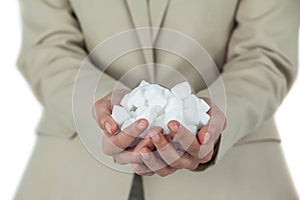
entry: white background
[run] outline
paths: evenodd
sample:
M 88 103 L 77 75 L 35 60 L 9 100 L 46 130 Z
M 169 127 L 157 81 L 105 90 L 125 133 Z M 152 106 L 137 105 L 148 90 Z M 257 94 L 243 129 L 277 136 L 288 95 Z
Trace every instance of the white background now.
M 36 138 L 34 131 L 41 113 L 41 107 L 33 96 L 28 85 L 18 71 L 15 65 L 16 60 L 20 46 L 21 40 L 21 26 L 19 16 L 18 4 L 16 0 L 0 1 L 0 57 L 1 61 L 0 68 L 2 71 L 0 74 L 0 128 L 0 159 L 0 199 L 7 200 L 12 199 L 16 189 L 24 171 L 33 147 Z M 298 79 L 291 91 L 278 111 L 276 115 L 279 130 L 281 133 L 283 149 L 293 178 L 299 194 L 300 188 L 300 167 L 299 156 L 300 146 L 299 141 L 300 137 L 299 124 L 300 115 L 299 111 L 300 93 L 300 82 Z

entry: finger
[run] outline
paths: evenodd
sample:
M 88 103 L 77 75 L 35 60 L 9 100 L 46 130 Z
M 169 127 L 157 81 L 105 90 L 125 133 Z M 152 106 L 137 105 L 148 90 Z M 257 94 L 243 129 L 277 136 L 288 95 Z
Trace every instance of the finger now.
M 94 106 L 93 107 L 93 116 L 96 120 L 99 117 L 101 117 L 101 114 L 107 114 L 111 113 L 111 104 L 108 97 L 110 96 L 110 94 L 105 97 L 95 102 Z
M 207 125 L 203 127 L 198 131 L 197 136 L 198 139 L 200 143 L 200 144 L 204 145 L 202 144 L 207 144 L 210 140 L 210 135 L 211 135 L 208 131 L 208 129 L 209 125 Z
M 211 109 L 209 110 L 208 114 L 210 115 L 210 119 L 209 123 L 205 126 L 201 128 L 197 135 L 199 140 L 201 144 L 215 143 L 219 137 L 221 133 L 226 127 L 226 118 L 222 111 L 214 104 L 213 104 Z
M 104 132 L 104 133 L 108 133 L 109 135 L 107 136 L 110 136 L 116 134 L 117 134 L 118 126 L 111 116 L 112 115 L 107 115 L 102 118 L 101 118 L 99 122 L 100 126 L 100 127 L 104 127 L 102 128 Z
M 191 133 L 191 132 L 178 122 L 174 120 L 173 120 L 168 123 L 169 130 L 170 128 L 171 133 L 176 141 L 181 144 L 184 149 L 187 152 L 191 155 L 194 156 L 198 156 L 200 148 L 200 145 L 197 139 L 194 134 Z
M 212 158 L 214 152 L 213 148 L 205 157 L 199 160 L 199 163 L 205 163 L 209 162 Z
M 111 134 L 115 133 L 118 129 L 118 127 L 114 120 L 111 118 L 112 106 L 113 105 L 119 105 L 120 102 L 124 95 L 130 91 L 121 89 L 119 90 L 115 90 L 96 102 L 93 108 L 93 116 L 98 123 L 102 130 L 106 130 L 107 132 Z
M 138 145 L 133 148 L 130 148 L 125 150 L 114 156 L 115 159 L 117 163 L 122 165 L 132 163 L 143 163 L 143 162 L 140 157 L 139 150 L 146 147 L 147 148 L 151 150 L 151 152 L 154 147 L 154 146 L 150 140 L 149 138 L 143 138 L 138 144 Z
M 159 154 L 166 164 L 167 163 L 170 167 L 174 168 L 179 169 L 185 168 L 190 169 L 195 167 L 196 165 L 195 161 L 189 157 L 185 156 L 180 156 L 183 155 L 184 151 L 177 151 L 171 143 L 170 144 L 164 136 L 163 136 L 161 132 L 151 131 L 150 130 L 149 135 L 150 137 L 152 142 L 156 148 Z
M 143 164 L 139 163 L 133 163 L 132 166 L 136 174 L 143 176 L 151 176 L 155 174 L 155 173 L 151 171 L 148 167 Z
M 115 160 L 118 164 L 123 165 L 131 163 L 143 163 L 142 159 L 141 161 L 140 154 L 138 152 L 134 152 L 126 150 L 123 151 L 119 153 L 114 156 Z
M 144 148 L 140 150 L 140 154 L 142 159 L 147 167 L 152 171 L 159 175 L 159 176 L 164 177 L 173 173 L 178 169 L 172 168 L 170 167 L 159 158 L 152 152 L 150 152 L 150 150 L 146 148 Z
M 113 156 L 119 153 L 131 145 L 142 132 L 147 128 L 148 124 L 147 120 L 143 119 L 140 119 L 116 135 L 112 135 L 108 137 L 107 136 L 103 137 L 102 144 L 103 151 L 105 154 Z
M 120 105 L 120 103 L 122 99 L 126 94 L 130 92 L 130 90 L 124 89 L 116 89 L 118 90 L 113 90 L 112 94 L 111 92 L 110 101 L 111 105 Z
M 94 106 L 93 112 L 96 120 L 102 129 L 106 128 L 104 126 L 103 120 L 107 118 L 106 117 L 111 115 L 111 105 L 109 101 L 107 100 L 102 99 L 98 101 L 97 101 Z
M 111 116 L 111 102 L 110 104 L 109 100 L 101 99 L 95 103 L 93 114 L 94 117 L 101 129 L 105 131 L 110 134 L 114 134 L 118 130 L 118 126 Z
M 198 157 L 199 159 L 203 159 L 207 156 L 208 156 L 211 151 L 213 151 L 214 145 L 212 144 L 203 144 L 205 145 L 201 145 L 201 146 Z
M 154 146 L 149 137 L 146 137 L 144 138 L 134 147 L 134 151 L 137 152 L 139 152 L 139 150 L 145 147 L 149 149 L 150 149 L 151 152 L 154 148 Z
M 176 149 L 171 145 L 163 135 L 161 132 L 161 129 L 156 128 L 152 128 L 154 129 L 151 129 L 148 135 L 151 139 L 152 144 L 153 143 L 161 157 L 167 165 L 179 169 L 184 168 L 180 162 L 177 160 L 180 160 L 181 157 L 180 156 Z

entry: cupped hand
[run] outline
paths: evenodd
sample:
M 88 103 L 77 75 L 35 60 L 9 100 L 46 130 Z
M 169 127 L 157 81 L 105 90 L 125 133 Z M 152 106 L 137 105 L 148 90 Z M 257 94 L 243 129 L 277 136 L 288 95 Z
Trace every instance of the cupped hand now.
M 114 157 L 117 163 L 122 164 L 131 164 L 137 174 L 148 176 L 155 174 L 163 177 L 174 173 L 176 170 L 186 168 L 184 169 L 195 170 L 201 163 L 205 163 L 211 160 L 214 152 L 214 146 L 220 135 L 226 126 L 226 119 L 221 110 L 208 99 L 206 101 L 212 108 L 208 113 L 211 118 L 208 124 L 200 129 L 196 136 L 177 121 L 169 121 L 168 127 L 172 133 L 169 135 L 163 135 L 161 127 L 154 127 L 148 132 L 145 138 L 141 139 L 137 146 L 130 148 L 130 146 L 136 139 L 148 126 L 147 120 L 141 119 L 136 122 L 122 131 L 118 133 L 118 126 L 111 117 L 112 105 L 119 104 L 122 98 L 128 91 L 119 90 L 111 93 L 98 101 L 95 105 L 95 115 L 100 127 L 104 130 L 105 136 L 102 145 L 103 152 Z
M 170 129 L 173 140 L 166 137 L 162 133 L 162 129 L 158 127 L 153 128 L 147 135 L 152 143 L 156 147 L 156 152 L 152 152 L 148 147 L 140 147 L 139 150 L 140 156 L 144 163 L 142 164 L 136 162 L 133 166 L 137 174 L 145 175 L 145 172 L 149 173 L 151 171 L 161 176 L 166 176 L 175 172 L 176 170 L 186 168 L 184 169 L 194 170 L 202 163 L 206 163 L 211 160 L 214 152 L 214 147 L 221 133 L 226 128 L 226 118 L 222 111 L 208 99 L 204 99 L 209 103 L 212 108 L 208 113 L 210 115 L 211 119 L 208 124 L 200 129 L 196 136 L 194 135 L 187 129 L 177 121 L 170 121 L 168 124 L 168 128 Z
M 111 116 L 112 110 L 112 105 L 119 105 L 121 100 L 126 93 L 130 92 L 127 90 L 115 90 L 103 98 L 97 101 L 94 106 L 94 116 L 104 133 L 104 136 L 102 142 L 102 148 L 103 152 L 107 155 L 114 156 L 122 152 L 130 146 L 138 137 L 142 133 L 143 133 L 148 126 L 147 120 L 143 119 L 138 120 L 130 126 L 121 131 L 120 132 L 118 126 Z

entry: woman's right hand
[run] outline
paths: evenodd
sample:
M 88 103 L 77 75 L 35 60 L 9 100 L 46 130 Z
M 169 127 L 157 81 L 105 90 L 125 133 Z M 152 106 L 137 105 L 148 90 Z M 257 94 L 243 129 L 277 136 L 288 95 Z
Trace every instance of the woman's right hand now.
M 125 94 L 129 92 L 128 90 L 115 90 L 103 98 L 97 101 L 94 106 L 94 116 L 104 133 L 104 136 L 102 142 L 102 149 L 105 154 L 115 157 L 126 149 L 137 139 L 139 135 L 143 133 L 148 126 L 148 121 L 145 119 L 140 119 L 135 122 L 130 126 L 119 132 L 117 131 L 119 130 L 118 126 L 111 116 L 112 110 L 113 105 L 118 105 Z

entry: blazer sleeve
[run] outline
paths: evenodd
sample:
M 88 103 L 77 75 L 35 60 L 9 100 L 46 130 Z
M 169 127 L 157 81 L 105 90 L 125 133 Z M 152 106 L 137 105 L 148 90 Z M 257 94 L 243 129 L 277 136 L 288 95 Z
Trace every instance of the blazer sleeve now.
M 87 56 L 84 39 L 82 32 L 70 5 L 67 0 L 56 0 L 52 1 L 46 0 L 20 0 L 20 5 L 22 17 L 23 29 L 23 42 L 17 65 L 21 72 L 29 83 L 35 95 L 44 108 L 51 111 L 64 125 L 75 132 L 76 130 L 72 112 L 72 93 L 76 75 L 83 61 Z M 98 99 L 111 91 L 116 84 L 116 80 L 104 73 L 102 76 L 102 84 L 96 92 L 96 99 Z M 86 61 L 88 66 L 82 72 L 78 82 L 87 82 L 99 78 L 99 69 L 94 66 L 90 61 Z
M 227 61 L 223 67 L 221 77 L 224 83 L 226 98 L 226 107 L 227 127 L 221 135 L 218 145 L 218 151 L 213 162 L 218 162 L 231 147 L 240 139 L 250 132 L 254 130 L 267 119 L 272 116 L 286 95 L 295 79 L 297 72 L 297 42 L 300 16 L 299 15 L 300 1 L 296 0 L 268 0 L 264 1 L 256 0 L 241 0 L 239 4 L 235 17 L 236 25 L 231 35 L 227 53 Z M 209 91 L 206 89 L 201 91 L 196 94 L 200 97 L 209 97 Z

